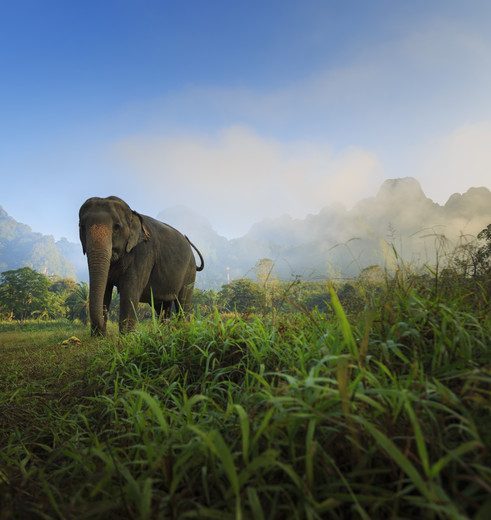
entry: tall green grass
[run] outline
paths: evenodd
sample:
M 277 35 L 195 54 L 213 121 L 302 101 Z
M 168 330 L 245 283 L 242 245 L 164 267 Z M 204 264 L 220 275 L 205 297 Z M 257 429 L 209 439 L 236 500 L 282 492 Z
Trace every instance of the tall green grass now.
M 490 320 L 484 311 L 463 306 L 458 298 L 444 301 L 416 288 L 405 291 L 394 290 L 371 302 L 355 317 L 347 316 L 333 290 L 329 312 L 302 312 L 262 317 L 223 317 L 217 313 L 159 324 L 156 320 L 119 339 L 83 341 L 100 349 L 79 375 L 55 394 L 34 398 L 28 389 L 2 393 L 2 407 L 20 418 L 2 430 L 0 465 L 1 518 L 91 518 L 327 519 L 421 518 L 428 519 L 488 519 L 491 511 L 491 405 Z M 28 422 L 22 419 L 22 412 L 33 403 Z

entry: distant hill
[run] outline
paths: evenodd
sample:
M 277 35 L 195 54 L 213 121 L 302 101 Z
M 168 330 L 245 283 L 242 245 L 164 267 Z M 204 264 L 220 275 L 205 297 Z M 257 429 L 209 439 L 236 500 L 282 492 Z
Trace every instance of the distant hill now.
M 67 259 L 74 266 L 76 273 L 76 280 L 88 282 L 89 278 L 87 262 L 86 256 L 83 255 L 82 247 L 80 242 L 74 243 L 70 242 L 65 238 L 63 238 L 56 242 L 56 246 L 61 255 Z
M 434 264 L 436 257 L 436 248 L 442 246 L 449 252 L 461 240 L 469 239 L 491 223 L 491 191 L 486 188 L 470 188 L 465 194 L 453 194 L 443 207 L 426 197 L 417 179 L 407 177 L 384 181 L 376 196 L 362 200 L 349 211 L 340 203 L 325 207 L 317 214 L 308 216 L 304 219 L 293 219 L 287 215 L 255 223 L 245 236 L 231 240 L 218 236 L 206 219 L 181 207 L 168 209 L 160 213 L 158 218 L 167 222 L 187 234 L 205 255 L 206 269 L 197 276 L 201 280 L 206 276 L 206 284 L 215 287 L 226 282 L 227 267 L 230 267 L 231 278 L 246 276 L 254 277 L 254 267 L 260 258 L 269 258 L 275 262 L 275 272 L 281 279 L 288 279 L 296 275 L 313 279 L 356 276 L 363 268 L 376 264 L 390 268 L 395 259 L 395 250 L 399 257 L 415 265 Z
M 33 232 L 29 226 L 18 222 L 7 214 L 5 210 L 0 205 L 0 272 L 27 266 L 47 275 L 57 275 L 61 277 L 76 278 L 76 272 L 72 263 L 58 249 L 52 236 L 48 236 Z
M 399 258 L 418 266 L 435 263 L 437 248 L 444 247 L 448 252 L 461 240 L 468 240 L 491 223 L 491 191 L 483 187 L 469 189 L 465 194 L 453 194 L 443 206 L 427 198 L 416 178 L 405 178 L 385 180 L 375 197 L 363 199 L 350 210 L 339 204 L 328 205 L 317 214 L 312 214 L 303 219 L 292 219 L 288 214 L 254 224 L 246 235 L 230 240 L 217 234 L 206 218 L 182 206 L 167 208 L 157 215 L 158 219 L 175 227 L 186 235 L 201 251 L 205 260 L 205 270 L 197 274 L 197 287 L 219 289 L 227 280 L 227 267 L 230 267 L 230 278 L 248 277 L 255 278 L 254 268 L 260 259 L 269 258 L 275 262 L 275 275 L 286 280 L 298 275 L 305 279 L 318 279 L 355 276 L 364 268 L 375 264 L 390 268 L 395 260 L 395 250 Z M 0 271 L 28 265 L 40 271 L 65 276 L 76 276 L 77 280 L 88 281 L 87 264 L 79 243 L 71 243 L 64 239 L 55 244 L 53 237 L 32 232 L 28 226 L 16 222 L 0 209 Z

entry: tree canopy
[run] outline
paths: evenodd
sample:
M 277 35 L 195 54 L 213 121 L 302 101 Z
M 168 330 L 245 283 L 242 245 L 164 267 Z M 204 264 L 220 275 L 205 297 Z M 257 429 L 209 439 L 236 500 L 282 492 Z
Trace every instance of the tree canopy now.
M 42 312 L 48 307 L 50 299 L 50 294 L 48 289 L 51 283 L 49 279 L 45 276 L 28 267 L 24 267 L 19 269 L 6 271 L 0 275 L 0 306 L 4 312 L 10 313 L 17 319 L 24 320 L 32 316 L 36 312 Z

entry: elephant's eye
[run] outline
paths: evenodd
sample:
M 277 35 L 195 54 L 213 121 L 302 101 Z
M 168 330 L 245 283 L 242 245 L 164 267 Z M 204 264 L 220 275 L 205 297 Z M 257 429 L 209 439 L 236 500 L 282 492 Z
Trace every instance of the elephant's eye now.
M 114 223 L 113 230 L 115 232 L 119 232 L 121 228 L 121 225 L 117 223 L 115 225 Z

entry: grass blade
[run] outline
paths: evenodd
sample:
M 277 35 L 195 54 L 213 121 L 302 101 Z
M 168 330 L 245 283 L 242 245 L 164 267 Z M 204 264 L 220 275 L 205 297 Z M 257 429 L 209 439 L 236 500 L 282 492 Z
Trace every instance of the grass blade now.
M 162 412 L 160 403 L 148 393 L 142 390 L 134 390 L 130 393 L 138 396 L 144 401 L 145 401 L 158 423 L 162 428 L 166 436 L 169 435 L 169 425 Z
M 331 302 L 340 325 L 344 341 L 348 348 L 351 354 L 357 359 L 359 358 L 358 348 L 352 332 L 351 326 L 349 322 L 336 292 L 332 286 L 330 288 Z

